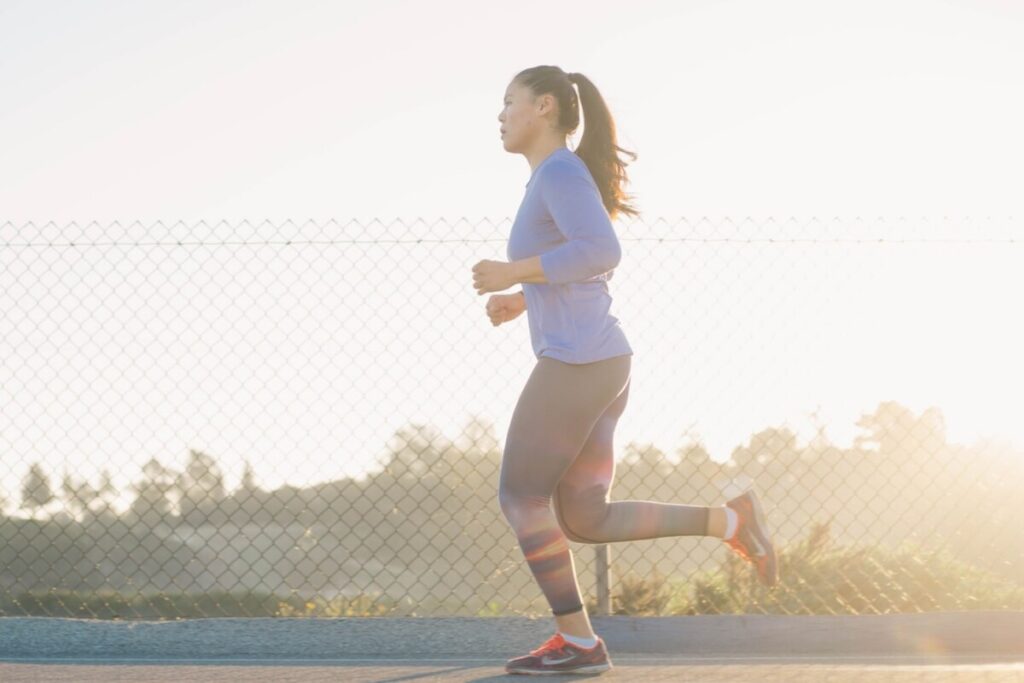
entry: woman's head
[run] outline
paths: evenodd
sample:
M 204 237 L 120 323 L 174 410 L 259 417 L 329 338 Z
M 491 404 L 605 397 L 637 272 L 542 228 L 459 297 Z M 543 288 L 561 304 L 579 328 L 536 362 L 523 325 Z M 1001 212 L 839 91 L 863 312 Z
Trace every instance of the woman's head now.
M 539 141 L 549 138 L 560 145 L 564 145 L 566 136 L 573 134 L 579 126 L 582 112 L 585 133 L 574 151 L 586 164 L 600 191 L 604 205 L 613 219 L 618 214 L 639 215 L 634 207 L 626 203 L 622 185 L 627 181 L 626 162 L 620 160 L 617 153 L 622 152 L 634 159 L 638 156 L 617 146 L 614 121 L 600 93 L 590 80 L 578 73 L 567 73 L 557 66 L 542 65 L 523 70 L 514 77 L 505 94 L 504 108 L 498 118 L 502 124 L 504 148 L 511 152 L 523 152 L 535 146 Z

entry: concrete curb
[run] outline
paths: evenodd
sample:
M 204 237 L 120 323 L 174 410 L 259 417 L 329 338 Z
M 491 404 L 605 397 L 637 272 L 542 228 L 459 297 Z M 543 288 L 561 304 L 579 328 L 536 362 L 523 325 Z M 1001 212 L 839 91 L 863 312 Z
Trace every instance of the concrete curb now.
M 554 618 L 496 617 L 261 618 L 208 618 L 173 621 L 116 621 L 37 617 L 0 617 L 0 658 L 216 658 L 239 657 L 301 659 L 327 659 L 351 657 L 470 656 L 516 656 L 536 647 L 555 631 Z M 1024 655 L 1024 611 L 973 611 L 878 615 L 796 616 L 758 615 L 711 615 L 668 617 L 590 617 L 596 632 L 604 638 L 610 652 L 725 657 L 847 655 Z

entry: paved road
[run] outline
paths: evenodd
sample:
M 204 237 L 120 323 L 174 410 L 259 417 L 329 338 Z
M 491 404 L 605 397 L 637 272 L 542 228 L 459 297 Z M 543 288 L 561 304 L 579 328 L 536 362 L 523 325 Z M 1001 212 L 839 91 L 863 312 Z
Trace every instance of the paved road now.
M 501 662 L 491 658 L 454 659 L 442 658 L 384 662 L 378 659 L 317 660 L 247 660 L 167 661 L 113 660 L 100 664 L 87 660 L 0 662 L 0 679 L 6 683 L 26 681 L 96 682 L 117 681 L 261 681 L 287 683 L 334 681 L 377 683 L 407 681 L 483 682 L 510 681 L 520 683 L 531 678 L 504 674 Z M 554 676 L 543 680 L 574 680 L 592 678 L 622 681 L 653 681 L 699 683 L 723 682 L 736 683 L 927 683 L 1024 682 L 1024 659 L 959 656 L 944 663 L 924 663 L 920 657 L 728 658 L 724 659 L 639 656 L 613 656 L 614 669 L 599 676 Z
M 179 659 L 262 658 L 336 660 L 358 657 L 498 657 L 501 662 L 537 647 L 555 631 L 553 618 L 487 617 L 204 618 L 175 621 L 115 621 L 38 617 L 0 617 L 0 661 L 23 657 L 42 657 L 52 660 L 95 657 Z M 749 614 L 660 617 L 594 616 L 590 620 L 607 645 L 612 658 L 635 655 L 706 657 L 853 656 L 923 655 L 936 657 L 998 654 L 1024 657 L 1024 611 L 971 611 L 873 615 L 786 616 Z
M 554 631 L 553 619 L 448 617 L 386 618 L 216 618 L 173 621 L 109 621 L 39 617 L 0 617 L 0 681 L 399 681 L 522 681 L 530 678 L 504 674 L 505 661 L 538 646 Z M 987 611 L 850 616 L 715 615 L 668 617 L 592 617 L 595 629 L 606 640 L 615 669 L 596 676 L 556 676 L 557 681 L 590 678 L 625 681 L 834 683 L 1024 681 L 1024 612 Z

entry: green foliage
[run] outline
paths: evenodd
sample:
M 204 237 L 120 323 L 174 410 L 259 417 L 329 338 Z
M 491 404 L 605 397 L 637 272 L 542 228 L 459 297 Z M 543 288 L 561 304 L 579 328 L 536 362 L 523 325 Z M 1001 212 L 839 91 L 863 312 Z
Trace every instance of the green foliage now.
M 294 598 L 280 602 L 274 616 L 291 617 L 349 617 L 386 616 L 396 613 L 397 601 L 386 597 L 373 597 L 365 595 L 360 595 L 350 598 L 340 596 L 328 600 L 319 596 L 306 600 L 299 598 Z
M 485 606 L 480 608 L 475 615 L 481 617 L 493 617 L 502 616 L 504 612 L 501 604 L 492 600 L 487 602 Z
M 102 590 L 85 592 L 61 589 L 46 591 L 30 591 L 14 596 L 0 594 L 0 616 L 52 616 L 117 620 L 126 619 L 140 619 L 163 620 L 200 617 L 234 617 L 273 616 L 280 599 L 267 593 L 246 593 L 214 592 L 199 594 L 128 594 Z
M 466 614 L 550 614 L 496 499 L 501 461 L 497 429 L 486 421 L 474 421 L 454 444 L 428 424 L 400 428 L 380 469 L 363 477 L 262 490 L 250 466 L 239 489 L 227 492 L 215 457 L 191 450 L 189 463 L 180 473 L 151 458 L 132 487 L 137 496 L 127 510 L 116 512 L 106 502 L 115 493 L 103 479 L 95 487 L 74 474 L 54 492 L 42 467 L 31 468 L 22 486 L 21 516 L 0 517 L 0 613 L 111 618 L 175 618 L 181 616 L 288 616 Z M 611 611 L 616 614 L 712 614 L 755 611 L 794 614 L 874 613 L 944 609 L 998 609 L 1021 605 L 1024 535 L 1014 533 L 1013 498 L 1024 483 L 1024 459 L 1013 449 L 989 442 L 970 447 L 945 443 L 942 414 L 929 408 L 921 417 L 890 401 L 856 423 L 865 433 L 851 449 L 836 448 L 821 434 L 803 449 L 788 428 L 765 428 L 719 463 L 696 441 L 677 451 L 677 460 L 651 444 L 628 444 L 616 468 L 614 499 L 720 505 L 724 491 L 755 481 L 776 532 L 806 528 L 806 537 L 779 545 L 782 585 L 771 593 L 752 580 L 752 568 L 727 549 L 704 540 L 668 538 L 616 543 Z M 584 590 L 593 586 L 591 545 L 576 549 Z M 662 562 L 672 567 L 669 577 L 658 574 Z M 923 538 L 938 549 L 913 544 Z M 813 522 L 825 510 L 828 522 Z
M 666 577 L 655 570 L 649 578 L 642 578 L 631 571 L 620 577 L 616 577 L 611 599 L 611 613 L 619 615 L 655 616 L 664 614 L 674 592 Z M 596 597 L 588 601 L 588 611 L 596 611 Z
M 1024 609 L 1024 587 L 958 560 L 944 550 L 905 543 L 892 551 L 879 547 L 840 547 L 831 542 L 830 522 L 812 523 L 806 537 L 788 547 L 777 548 L 780 570 L 780 585 L 772 592 L 757 583 L 752 567 L 730 550 L 718 570 L 698 573 L 687 581 L 655 572 L 643 578 L 630 571 L 614 580 L 611 614 L 637 616 L 691 615 L 753 612 L 784 614 L 852 614 L 964 609 Z M 0 616 L 64 616 L 107 619 L 167 619 L 201 617 L 316 617 L 417 616 L 433 609 L 456 610 L 460 607 L 448 600 L 428 599 L 415 604 L 407 598 L 400 600 L 381 595 L 326 598 L 282 597 L 266 593 L 213 592 L 201 594 L 125 594 L 107 591 L 81 592 L 59 589 L 29 592 L 13 597 L 0 597 Z M 477 616 L 500 616 L 508 612 L 499 601 L 491 600 L 476 610 Z M 596 597 L 586 596 L 587 611 L 596 613 Z
M 830 522 L 812 523 L 806 537 L 788 547 L 777 548 L 781 583 L 771 592 L 756 580 L 753 567 L 729 549 L 722 566 L 715 571 L 698 573 L 688 581 L 673 580 L 656 572 L 647 578 L 637 578 L 630 572 L 615 582 L 612 597 L 612 613 L 635 616 L 716 614 L 751 612 L 785 614 L 855 614 L 949 610 L 976 609 L 1024 609 L 1024 587 L 956 559 L 945 549 L 925 548 L 907 541 L 891 551 L 878 546 L 848 547 L 834 546 L 830 536 Z M 596 611 L 596 600 L 590 600 L 587 610 Z

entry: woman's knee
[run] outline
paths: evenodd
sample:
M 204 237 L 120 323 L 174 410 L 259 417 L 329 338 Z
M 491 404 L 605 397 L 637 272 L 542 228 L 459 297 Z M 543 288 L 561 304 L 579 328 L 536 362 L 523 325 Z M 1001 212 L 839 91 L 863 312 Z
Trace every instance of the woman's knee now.
M 514 494 L 505 486 L 499 487 L 498 496 L 499 506 L 504 517 L 511 523 L 516 514 L 519 504 Z
M 599 539 L 595 539 L 591 537 L 584 537 L 579 535 L 565 522 L 564 518 L 558 517 L 559 525 L 564 535 L 570 540 L 577 543 L 591 544 L 603 542 Z
M 536 518 L 550 514 L 550 498 L 525 494 L 518 492 L 507 486 L 500 486 L 498 494 L 499 506 L 504 516 L 513 528 L 518 530 L 530 524 L 536 525 Z
M 601 485 L 595 485 L 582 490 L 574 490 L 564 487 L 559 489 L 556 511 L 559 523 L 567 537 L 576 542 L 591 543 L 603 543 L 603 525 L 608 511 L 607 488 Z

